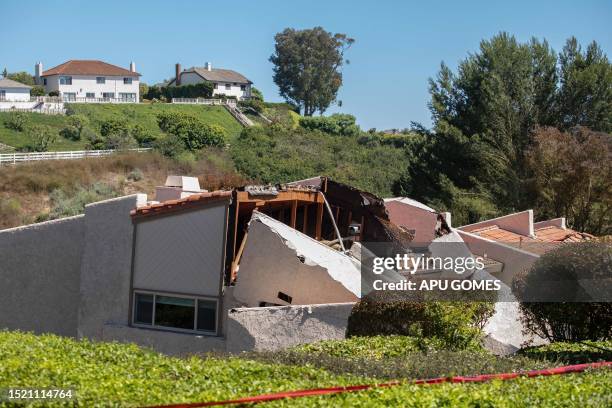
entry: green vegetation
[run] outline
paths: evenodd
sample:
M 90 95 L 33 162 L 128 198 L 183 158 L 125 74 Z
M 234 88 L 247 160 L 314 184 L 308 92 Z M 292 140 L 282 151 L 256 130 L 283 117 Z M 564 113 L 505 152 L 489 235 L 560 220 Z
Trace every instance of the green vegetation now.
M 563 244 L 541 256 L 528 271 L 514 277 L 513 292 L 519 300 L 525 327 L 532 332 L 551 341 L 612 340 L 612 303 L 607 302 L 605 289 L 599 287 L 610 279 L 610 263 L 612 259 L 612 247 L 609 243 L 591 242 Z M 582 282 L 590 282 L 588 286 L 583 286 Z
M 265 127 L 254 127 L 245 129 L 237 140 L 231 144 L 230 151 L 237 170 L 249 178 L 265 183 L 275 183 L 292 181 L 319 175 L 327 175 L 338 181 L 347 183 L 382 196 L 391 196 L 394 182 L 401 174 L 403 170 L 401 165 L 406 159 L 404 151 L 390 146 L 380 146 L 372 147 L 360 145 L 356 137 L 340 137 L 317 131 L 310 131 L 300 127 L 294 129 L 277 124 Z
M 146 94 L 142 94 L 144 98 L 150 100 L 164 100 L 170 102 L 172 98 L 211 98 L 213 91 L 213 84 L 205 80 L 204 82 L 190 85 L 174 86 L 152 86 L 148 88 Z
M 35 125 L 46 125 L 50 132 L 60 135 L 47 149 L 52 151 L 69 150 L 81 150 L 88 147 L 99 148 L 111 148 L 117 144 L 117 140 L 101 137 L 102 126 L 106 123 L 121 123 L 130 133 L 130 137 L 135 139 L 134 143 L 147 144 L 164 134 L 157 124 L 157 115 L 167 113 L 182 113 L 190 115 L 209 126 L 218 126 L 225 130 L 229 142 L 236 138 L 243 127 L 221 106 L 176 105 L 156 103 L 154 104 L 73 104 L 67 105 L 70 115 L 46 115 L 35 113 L 0 112 L 0 142 L 20 150 L 27 150 L 29 146 L 36 145 L 36 137 L 30 130 Z
M 601 361 L 612 361 L 612 341 L 601 341 L 597 342 L 591 341 L 583 341 L 574 343 L 562 342 L 557 342 L 542 346 L 526 348 L 520 351 L 520 355 L 533 359 L 554 361 L 558 361 L 567 364 L 577 364 L 586 362 Z
M 405 296 L 405 293 L 397 293 L 386 291 L 370 293 L 355 304 L 348 319 L 347 336 L 407 335 L 430 340 L 420 347 L 425 350 L 432 344 L 438 344 L 443 348 L 449 350 L 458 350 L 474 348 L 478 346 L 482 335 L 481 330 L 492 315 L 494 310 L 494 304 L 485 302 L 437 301 Z
M 384 376 L 359 376 L 346 373 L 336 374 L 315 364 L 329 347 L 314 345 L 300 348 L 303 355 L 313 357 L 311 363 L 299 365 L 290 362 L 268 361 L 276 355 L 278 360 L 288 355 L 246 353 L 238 357 L 216 356 L 168 357 L 133 345 L 81 341 L 50 335 L 37 336 L 25 333 L 0 331 L 0 387 L 70 387 L 76 390 L 79 406 L 140 406 L 186 402 L 198 402 L 229 399 L 274 392 L 332 386 L 362 384 L 380 382 Z M 498 381 L 481 384 L 449 384 L 425 386 L 405 385 L 333 396 L 311 397 L 276 402 L 270 405 L 289 406 L 482 406 L 609 406 L 612 400 L 609 390 L 612 385 L 612 370 L 601 369 L 581 374 L 532 379 L 523 378 L 504 382 Z M 416 355 L 398 353 L 404 339 L 392 339 L 389 348 L 376 357 L 381 368 L 388 362 L 393 367 L 395 360 L 388 360 L 392 355 L 402 358 L 406 365 L 413 365 L 412 375 L 396 379 L 458 374 L 470 374 L 550 367 L 550 362 L 522 358 L 502 359 L 480 353 L 455 357 L 446 353 L 421 355 L 421 362 Z M 372 356 L 363 350 L 364 346 L 351 339 L 347 343 L 343 352 L 337 354 L 341 357 L 350 355 L 350 349 L 355 349 L 357 354 Z M 383 339 L 371 339 L 370 347 L 386 348 Z M 354 360 L 367 371 L 367 363 L 375 360 Z M 424 371 L 416 371 L 419 365 Z

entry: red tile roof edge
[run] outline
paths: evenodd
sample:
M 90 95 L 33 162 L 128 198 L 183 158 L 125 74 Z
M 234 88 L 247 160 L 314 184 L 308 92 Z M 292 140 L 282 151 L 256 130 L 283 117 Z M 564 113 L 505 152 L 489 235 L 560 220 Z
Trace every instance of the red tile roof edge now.
M 127 76 L 139 77 L 141 74 L 137 72 L 133 72 L 128 69 L 99 60 L 70 60 L 44 71 L 41 75 L 41 77 L 56 75 L 90 75 Z
M 199 206 L 219 201 L 225 201 L 230 199 L 232 195 L 232 191 L 214 191 L 195 194 L 181 199 L 174 200 L 170 200 L 156 204 L 153 204 L 133 209 L 129 214 L 133 217 L 143 217 L 169 213 L 195 208 Z

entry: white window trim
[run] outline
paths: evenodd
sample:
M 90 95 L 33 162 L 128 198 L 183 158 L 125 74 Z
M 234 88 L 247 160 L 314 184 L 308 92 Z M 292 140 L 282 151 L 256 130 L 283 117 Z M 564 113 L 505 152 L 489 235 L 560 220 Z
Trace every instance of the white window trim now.
M 132 315 L 130 321 L 132 326 L 140 328 L 159 330 L 174 332 L 213 336 L 217 336 L 219 328 L 219 298 L 209 297 L 197 295 L 180 294 L 169 292 L 152 291 L 148 290 L 133 289 L 132 296 Z M 194 300 L 195 314 L 194 312 L 194 330 L 184 329 L 158 325 L 155 324 L 155 311 L 156 295 L 189 299 Z M 195 329 L 197 327 L 198 309 L 197 300 L 214 301 L 215 303 L 215 327 L 214 331 L 204 331 Z M 149 325 L 135 322 L 136 306 L 136 302 L 137 294 L 153 295 L 152 325 Z

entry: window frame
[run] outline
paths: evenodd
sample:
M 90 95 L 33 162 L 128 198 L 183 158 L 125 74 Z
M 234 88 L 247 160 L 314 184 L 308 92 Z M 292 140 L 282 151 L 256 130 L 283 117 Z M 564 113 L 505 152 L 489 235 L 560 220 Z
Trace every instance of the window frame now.
M 72 76 L 63 75 L 59 77 L 59 84 L 62 85 L 72 85 Z
M 172 332 L 185 333 L 197 335 L 218 336 L 219 324 L 219 298 L 205 296 L 184 294 L 136 289 L 132 290 L 132 307 L 130 319 L 130 325 L 134 327 L 148 329 Z M 167 326 L 155 325 L 155 313 L 157 296 L 171 297 L 194 300 L 194 329 L 185 329 Z M 197 329 L 199 303 L 200 300 L 210 302 L 214 302 L 215 306 L 215 326 L 214 331 L 202 330 Z M 151 324 L 138 323 L 135 321 L 137 306 L 136 300 L 138 294 L 147 295 L 153 295 L 152 316 L 152 320 Z
M 131 77 L 124 77 L 123 80 L 123 84 L 126 85 L 132 85 L 133 83 L 133 78 Z
M 105 99 L 115 99 L 115 92 L 103 92 L 102 94 L 102 98 Z M 112 95 L 113 96 L 108 96 L 108 95 Z
M 96 98 L 95 93 L 96 92 L 86 92 L 86 96 L 84 96 L 88 99 L 94 99 Z
M 225 90 L 231 90 L 232 85 L 229 83 L 225 83 Z
M 106 77 L 100 76 L 101 77 L 96 77 L 96 84 L 105 84 L 106 82 Z

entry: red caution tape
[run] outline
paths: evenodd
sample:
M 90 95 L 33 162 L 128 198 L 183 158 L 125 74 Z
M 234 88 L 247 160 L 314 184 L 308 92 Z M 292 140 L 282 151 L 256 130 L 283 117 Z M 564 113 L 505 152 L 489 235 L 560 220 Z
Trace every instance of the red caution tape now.
M 612 366 L 612 362 L 599 362 L 558 367 L 549 369 L 538 370 L 514 373 L 504 373 L 469 376 L 442 377 L 430 379 L 422 379 L 414 381 L 395 381 L 386 383 L 346 386 L 333 387 L 291 391 L 260 395 L 231 400 L 207 402 L 177 404 L 153 406 L 148 408 L 190 408 L 236 404 L 255 403 L 271 401 L 282 399 L 334 394 L 348 392 L 352 392 L 376 388 L 415 384 L 417 385 L 451 383 L 473 383 L 484 382 L 496 379 L 501 380 L 508 380 L 520 377 L 529 377 L 548 376 L 582 372 L 590 368 L 596 368 Z

